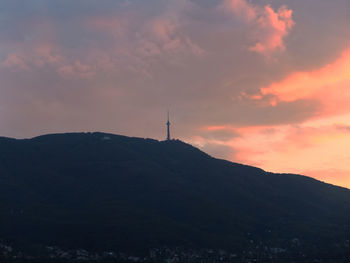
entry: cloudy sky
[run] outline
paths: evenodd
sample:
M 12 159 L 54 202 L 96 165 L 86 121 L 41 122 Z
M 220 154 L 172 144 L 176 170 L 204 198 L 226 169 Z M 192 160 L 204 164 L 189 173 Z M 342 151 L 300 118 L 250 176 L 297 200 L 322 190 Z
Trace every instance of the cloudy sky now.
M 197 146 L 214 156 L 260 167 L 268 171 L 300 173 L 335 184 L 350 187 L 350 0 L 122 0 L 0 0 L 0 135 L 19 138 L 32 137 L 46 133 L 80 131 L 102 131 L 133 136 L 165 139 L 166 110 L 170 108 L 173 136 Z

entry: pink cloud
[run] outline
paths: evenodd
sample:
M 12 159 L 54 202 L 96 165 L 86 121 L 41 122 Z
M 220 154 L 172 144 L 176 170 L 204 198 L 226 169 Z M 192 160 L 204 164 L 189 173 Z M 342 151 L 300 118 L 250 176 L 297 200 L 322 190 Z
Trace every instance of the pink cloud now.
M 12 53 L 1 63 L 4 67 L 9 69 L 24 70 L 28 71 L 30 70 L 39 69 L 50 66 L 58 72 L 62 77 L 69 78 L 82 78 L 84 79 L 93 77 L 95 73 L 92 66 L 85 63 L 78 59 L 73 60 L 64 55 L 62 50 L 53 44 L 45 43 L 39 43 L 29 49 L 25 47 L 23 50 L 19 50 L 18 53 Z
M 86 20 L 86 25 L 89 29 L 101 32 L 112 38 L 111 39 L 115 44 L 112 51 L 115 55 L 122 56 L 127 54 L 130 57 L 137 56 L 139 60 L 157 57 L 166 54 L 189 54 L 197 56 L 203 55 L 206 52 L 188 36 L 184 31 L 181 24 L 180 19 L 177 14 L 172 14 L 161 15 L 146 19 L 136 14 L 117 14 L 114 16 L 103 16 L 90 18 Z
M 260 16 L 257 21 L 258 21 L 259 31 L 257 34 L 258 41 L 255 45 L 250 48 L 253 51 L 266 55 L 275 50 L 285 50 L 284 39 L 288 34 L 294 25 L 294 22 L 292 18 L 292 10 L 288 9 L 284 6 L 277 10 L 277 12 L 273 10 L 270 6 L 266 6 L 264 10 L 264 15 Z
M 147 78 L 152 78 L 150 71 L 155 63 L 167 63 L 172 65 L 182 65 L 184 60 L 201 57 L 207 53 L 189 36 L 182 20 L 182 9 L 189 3 L 185 1 L 173 1 L 177 11 L 170 9 L 156 15 L 146 16 L 137 10 L 129 9 L 123 12 L 117 11 L 113 14 L 84 16 L 78 19 L 72 30 L 77 30 L 77 37 L 68 35 L 69 41 L 65 41 L 63 30 L 56 30 L 61 26 L 52 22 L 44 21 L 40 24 L 36 21 L 30 23 L 30 27 L 35 27 L 38 33 L 24 43 L 17 43 L 13 47 L 13 52 L 4 60 L 0 62 L 6 69 L 27 70 L 38 70 L 46 67 L 57 72 L 61 76 L 65 78 L 90 78 L 99 74 L 134 73 Z M 80 38 L 80 34 L 84 35 L 84 39 Z
M 160 16 L 153 19 L 147 22 L 143 28 L 142 26 L 139 32 L 140 37 L 137 44 L 137 49 L 141 51 L 141 55 L 145 51 L 147 55 L 151 54 L 158 55 L 171 54 L 179 56 L 186 54 L 188 55 L 201 56 L 207 53 L 197 44 L 185 33 L 179 20 L 175 15 L 171 15 L 169 16 Z
M 127 31 L 131 17 L 127 15 L 120 15 L 116 16 L 99 16 L 90 18 L 85 21 L 85 26 L 91 29 L 92 29 L 105 32 L 116 36 L 121 36 L 128 32 Z
M 90 79 L 94 77 L 96 73 L 93 68 L 93 67 L 87 64 L 83 64 L 81 61 L 78 60 L 73 63 L 65 64 L 59 67 L 58 71 L 60 75 L 66 78 L 75 78 Z
M 246 22 L 252 22 L 256 19 L 257 15 L 257 8 L 253 5 L 249 3 L 244 0 L 224 0 L 221 7 L 224 11 L 228 11 L 234 14 L 242 19 Z
M 177 28 L 176 27 L 175 23 L 169 19 L 161 18 L 154 20 L 151 25 L 153 33 L 157 37 L 161 40 L 167 42 L 165 41 L 170 41 L 173 37 Z
M 250 36 L 257 42 L 249 48 L 252 51 L 268 56 L 275 51 L 282 51 L 285 49 L 284 38 L 289 34 L 295 23 L 292 17 L 293 11 L 285 6 L 280 7 L 276 12 L 270 5 L 264 7 L 252 4 L 244 0 L 225 0 L 221 6 L 221 9 L 234 15 L 242 20 L 248 25 L 253 26 L 253 32 Z
M 64 62 L 64 59 L 56 47 L 52 44 L 46 43 L 36 45 L 34 49 L 32 56 L 33 55 L 34 64 L 39 65 L 37 66 L 52 65 L 56 65 L 60 64 Z
M 2 63 L 3 66 L 7 68 L 17 69 L 24 70 L 28 70 L 29 68 L 27 64 L 23 55 L 16 53 L 12 53 L 7 56 L 7 57 Z

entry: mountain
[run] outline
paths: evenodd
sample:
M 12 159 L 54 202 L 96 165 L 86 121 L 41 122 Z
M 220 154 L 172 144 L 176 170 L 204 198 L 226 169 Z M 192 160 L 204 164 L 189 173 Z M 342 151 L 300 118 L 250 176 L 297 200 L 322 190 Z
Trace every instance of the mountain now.
M 8 138 L 0 138 L 0 239 L 27 250 L 35 245 L 80 248 L 95 251 L 128 251 L 141 254 L 154 247 L 217 248 L 240 253 L 250 247 L 262 247 L 288 249 L 298 247 L 295 253 L 321 254 L 325 257 L 332 255 L 349 256 L 350 222 L 350 190 L 328 184 L 300 175 L 268 173 L 261 169 L 214 158 L 194 147 L 179 140 L 163 141 L 128 137 L 102 133 L 72 133 L 47 135 L 29 139 L 19 140 Z

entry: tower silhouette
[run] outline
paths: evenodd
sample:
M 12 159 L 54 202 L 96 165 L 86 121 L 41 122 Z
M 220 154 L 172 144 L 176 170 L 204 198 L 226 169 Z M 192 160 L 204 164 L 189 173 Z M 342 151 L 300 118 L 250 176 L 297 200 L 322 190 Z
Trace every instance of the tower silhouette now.
M 167 128 L 167 140 L 168 140 L 172 139 L 170 137 L 170 125 L 169 114 L 169 110 L 167 113 L 167 124 L 166 122 Z

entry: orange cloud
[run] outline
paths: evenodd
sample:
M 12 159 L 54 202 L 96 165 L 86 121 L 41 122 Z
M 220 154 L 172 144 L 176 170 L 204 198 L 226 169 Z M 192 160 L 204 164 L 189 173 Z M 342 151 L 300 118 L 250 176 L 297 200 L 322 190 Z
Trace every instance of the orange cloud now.
M 232 151 L 226 150 L 227 155 L 223 157 L 232 161 L 260 167 L 268 171 L 277 172 L 294 173 L 308 175 L 320 180 L 344 186 L 350 188 L 350 157 L 348 154 L 348 145 L 350 145 L 350 114 L 341 116 L 324 118 L 315 120 L 311 120 L 299 125 L 291 125 L 289 124 L 283 125 L 237 127 L 228 125 L 222 126 L 209 126 L 202 128 L 199 132 L 203 135 L 196 138 L 197 145 L 203 149 L 208 149 L 225 146 L 230 147 Z M 220 139 L 220 134 L 216 135 L 217 131 L 226 132 L 226 137 Z M 214 135 L 208 137 L 208 132 Z M 207 148 L 208 144 L 212 148 Z M 214 150 L 212 154 L 217 154 Z
M 217 131 L 224 130 L 233 129 L 232 127 L 225 125 L 221 125 L 216 126 L 206 126 L 201 128 L 201 130 L 206 131 Z
M 263 7 L 249 3 L 245 0 L 224 0 L 221 6 L 222 10 L 232 13 L 246 23 L 255 27 L 254 32 L 252 35 L 256 42 L 254 45 L 249 48 L 250 50 L 267 56 L 277 50 L 285 50 L 284 39 L 293 27 L 295 23 L 292 17 L 293 11 L 285 6 L 280 7 L 276 12 L 270 5 Z
M 350 110 L 349 104 L 350 94 L 349 85 L 350 87 L 350 49 L 342 53 L 340 57 L 329 64 L 324 66 L 319 69 L 308 71 L 294 72 L 281 81 L 273 83 L 260 89 L 261 94 L 274 96 L 273 102 L 275 103 L 284 102 L 290 102 L 305 99 L 309 99 L 319 101 L 323 106 L 323 111 L 319 114 L 337 114 L 346 112 Z
M 303 172 L 306 175 L 315 178 L 317 178 L 322 181 L 336 185 L 340 185 L 346 187 L 350 189 L 350 170 L 334 169 L 325 169 L 323 170 L 307 170 Z

